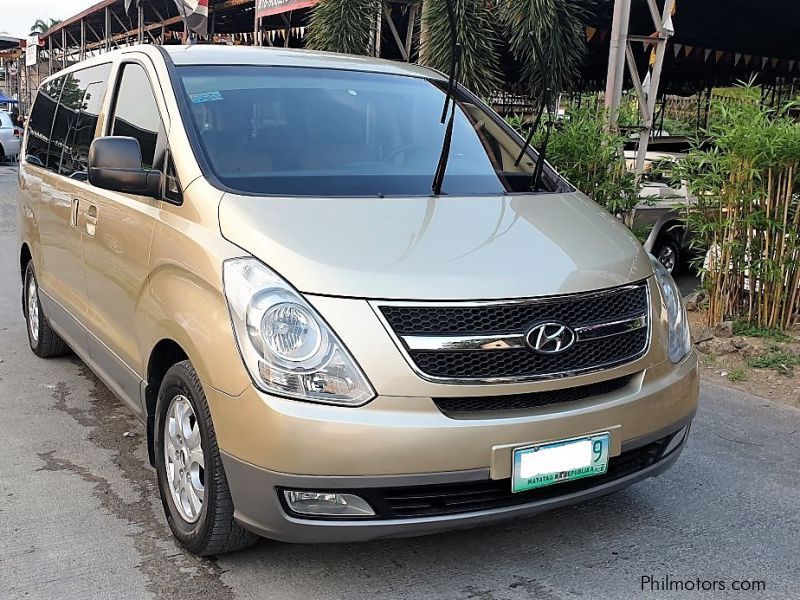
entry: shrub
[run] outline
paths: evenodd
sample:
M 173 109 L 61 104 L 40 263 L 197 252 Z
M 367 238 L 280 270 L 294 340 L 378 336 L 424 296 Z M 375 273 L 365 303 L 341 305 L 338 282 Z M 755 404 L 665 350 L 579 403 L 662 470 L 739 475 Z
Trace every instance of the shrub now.
M 606 131 L 604 113 L 590 108 L 577 108 L 569 112 L 553 131 L 548 145 L 547 160 L 571 183 L 613 214 L 619 216 L 628 226 L 632 228 L 633 209 L 640 200 L 639 196 L 640 186 L 636 181 L 635 175 L 626 168 L 626 162 L 620 151 L 625 140 L 623 136 Z M 544 125 L 537 134 L 536 147 L 541 143 L 544 130 Z M 510 123 L 518 128 L 521 120 L 511 118 Z

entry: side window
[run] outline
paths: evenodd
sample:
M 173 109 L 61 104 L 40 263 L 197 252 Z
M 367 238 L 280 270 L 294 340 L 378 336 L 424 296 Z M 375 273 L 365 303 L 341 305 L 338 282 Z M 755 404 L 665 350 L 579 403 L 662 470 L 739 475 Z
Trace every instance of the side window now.
M 53 122 L 64 78 L 60 77 L 43 85 L 37 94 L 28 124 L 27 145 L 24 153 L 26 162 L 44 167 L 48 166 L 48 158 Z
M 88 156 L 89 148 L 94 137 L 111 66 L 107 64 L 93 67 L 72 73 L 66 76 L 54 125 L 51 146 L 51 163 L 48 168 L 66 176 L 85 178 L 88 171 Z
M 118 88 L 111 133 L 115 136 L 128 136 L 136 138 L 139 142 L 142 153 L 143 165 L 146 170 L 152 169 L 155 161 L 156 145 L 161 124 L 161 119 L 150 82 L 143 67 L 135 63 L 128 63 L 123 65 Z

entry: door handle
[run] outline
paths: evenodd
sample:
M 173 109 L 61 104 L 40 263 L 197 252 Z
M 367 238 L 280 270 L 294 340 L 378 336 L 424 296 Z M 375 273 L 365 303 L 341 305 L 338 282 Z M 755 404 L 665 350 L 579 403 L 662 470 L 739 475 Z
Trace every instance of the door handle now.
M 86 224 L 85 228 L 86 232 L 89 236 L 94 237 L 98 221 L 98 209 L 96 205 L 89 205 L 85 214 L 84 213 L 84 217 Z
M 80 202 L 78 198 L 73 198 L 71 207 L 70 222 L 71 226 L 77 229 L 78 225 L 79 206 Z

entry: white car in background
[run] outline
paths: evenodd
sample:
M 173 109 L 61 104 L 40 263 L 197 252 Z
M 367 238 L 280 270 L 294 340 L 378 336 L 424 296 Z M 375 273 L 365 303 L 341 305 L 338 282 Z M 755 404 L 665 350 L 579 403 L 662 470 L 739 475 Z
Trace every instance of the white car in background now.
M 673 136 L 663 136 L 652 139 L 646 156 L 642 190 L 640 194 L 641 202 L 634 210 L 634 227 L 650 227 L 650 232 L 644 245 L 672 275 L 678 273 L 695 257 L 691 244 L 691 236 L 685 225 L 686 207 L 696 202 L 696 198 L 689 192 L 685 182 L 672 180 L 670 165 L 683 160 L 690 147 L 690 141 L 683 137 Z M 625 147 L 625 156 L 628 169 L 634 171 L 636 154 L 634 140 Z
M 22 129 L 15 126 L 12 117 L 6 112 L 0 110 L 0 162 L 16 157 L 20 151 L 22 133 Z

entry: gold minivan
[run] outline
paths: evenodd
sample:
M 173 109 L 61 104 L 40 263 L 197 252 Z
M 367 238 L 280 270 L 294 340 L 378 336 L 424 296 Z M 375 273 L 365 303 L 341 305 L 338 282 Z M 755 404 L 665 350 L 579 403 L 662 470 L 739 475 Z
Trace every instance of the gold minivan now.
M 26 131 L 19 177 L 19 263 L 30 346 L 42 358 L 74 351 L 144 423 L 166 517 L 177 540 L 196 554 L 213 555 L 245 546 L 260 536 L 294 542 L 336 542 L 416 535 L 513 519 L 607 494 L 664 471 L 676 461 L 686 442 L 698 399 L 698 372 L 679 291 L 672 279 L 619 222 L 566 182 L 545 161 L 536 175 L 537 154 L 474 94 L 459 86 L 452 95 L 452 139 L 440 117 L 449 85 L 446 77 L 426 68 L 366 58 L 278 49 L 198 46 L 134 46 L 85 60 L 45 80 L 37 94 Z

